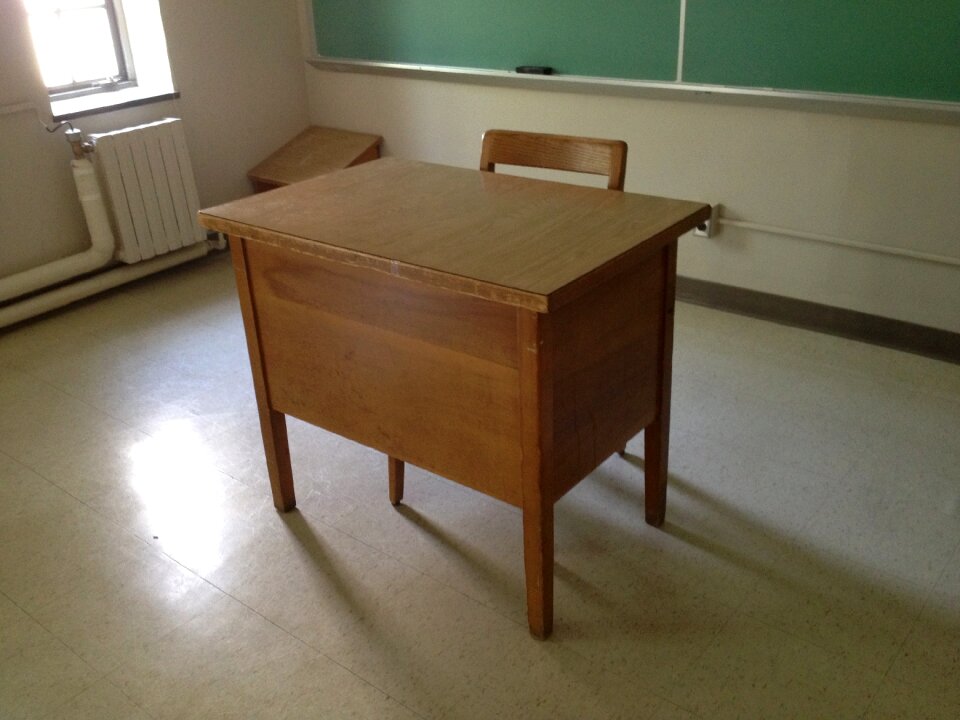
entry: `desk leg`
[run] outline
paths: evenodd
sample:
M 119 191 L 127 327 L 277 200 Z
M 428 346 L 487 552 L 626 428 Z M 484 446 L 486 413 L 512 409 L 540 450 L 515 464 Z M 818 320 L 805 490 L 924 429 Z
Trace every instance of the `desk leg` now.
M 524 497 L 523 517 L 524 559 L 529 631 L 538 638 L 545 639 L 551 634 L 553 623 L 554 524 L 553 509 L 552 504 L 539 501 L 530 502 Z
M 275 508 L 286 513 L 296 506 L 285 419 L 285 415 L 272 409 L 265 378 L 265 369 L 257 329 L 255 302 L 250 286 L 244 239 L 231 236 L 229 240 L 252 372 L 267 466 Z
M 665 520 L 668 474 L 669 433 L 672 378 L 672 359 L 675 306 L 677 242 L 675 241 L 664 249 L 664 292 L 657 394 L 657 417 L 644 431 L 645 457 L 645 514 L 647 523 L 657 527 L 661 526 Z
M 529 629 L 534 636 L 544 640 L 552 633 L 553 617 L 554 524 L 552 477 L 553 413 L 552 345 L 549 316 L 522 309 L 518 311 L 518 340 L 520 352 L 520 405 L 522 436 L 522 507 L 526 590 Z
M 274 505 L 279 511 L 286 512 L 293 509 L 296 504 L 285 419 L 285 414 L 261 406 L 258 397 L 258 406 L 260 406 L 260 422 Z

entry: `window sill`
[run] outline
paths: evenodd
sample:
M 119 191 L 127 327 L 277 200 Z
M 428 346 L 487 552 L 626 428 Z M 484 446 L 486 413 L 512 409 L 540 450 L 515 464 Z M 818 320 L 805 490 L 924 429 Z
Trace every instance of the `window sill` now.
M 101 113 L 179 98 L 179 92 L 171 89 L 143 88 L 137 87 L 111 92 L 98 93 L 69 99 L 51 101 L 51 108 L 54 122 L 65 121 Z

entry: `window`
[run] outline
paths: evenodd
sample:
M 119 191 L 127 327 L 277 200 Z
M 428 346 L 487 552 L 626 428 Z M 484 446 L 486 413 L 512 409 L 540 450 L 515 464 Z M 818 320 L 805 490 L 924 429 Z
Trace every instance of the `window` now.
M 28 15 L 31 34 L 43 81 L 49 91 L 54 119 L 64 119 L 128 104 L 175 97 L 158 0 L 23 0 Z
M 134 84 L 135 77 L 121 8 L 112 0 L 74 0 L 70 2 L 51 0 L 26 0 L 30 27 L 44 82 L 52 95 L 64 97 L 116 89 Z

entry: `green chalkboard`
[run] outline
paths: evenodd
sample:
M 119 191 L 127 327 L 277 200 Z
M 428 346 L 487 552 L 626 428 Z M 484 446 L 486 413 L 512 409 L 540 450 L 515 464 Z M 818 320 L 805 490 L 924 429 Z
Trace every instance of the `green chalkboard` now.
M 690 0 L 687 4 L 683 79 L 688 82 L 950 101 L 960 101 L 960 0 L 710 0 Z
M 318 54 L 325 57 L 393 63 L 505 70 L 521 65 L 546 65 L 565 75 L 674 82 L 680 77 L 682 83 L 960 102 L 960 0 L 592 0 L 313 0 Z M 681 33 L 681 7 L 685 7 L 685 23 Z M 682 65 L 677 66 L 683 36 Z
M 318 54 L 329 57 L 489 69 L 512 70 L 519 65 L 547 65 L 564 74 L 637 79 L 675 80 L 676 75 L 680 14 L 679 0 L 609 0 L 598 2 L 577 0 L 314 0 Z

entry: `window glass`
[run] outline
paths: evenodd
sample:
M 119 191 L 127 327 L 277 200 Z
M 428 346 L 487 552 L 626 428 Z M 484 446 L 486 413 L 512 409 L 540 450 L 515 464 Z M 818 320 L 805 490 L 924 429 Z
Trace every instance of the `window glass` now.
M 29 14 L 30 27 L 44 83 L 53 92 L 89 89 L 94 90 L 130 79 L 121 42 L 121 34 L 114 8 L 110 0 L 24 0 Z

